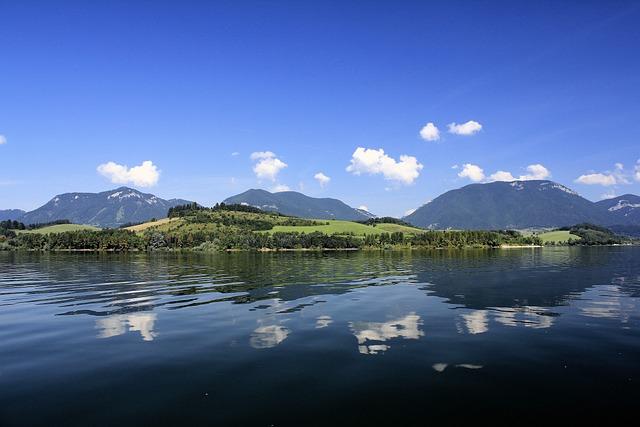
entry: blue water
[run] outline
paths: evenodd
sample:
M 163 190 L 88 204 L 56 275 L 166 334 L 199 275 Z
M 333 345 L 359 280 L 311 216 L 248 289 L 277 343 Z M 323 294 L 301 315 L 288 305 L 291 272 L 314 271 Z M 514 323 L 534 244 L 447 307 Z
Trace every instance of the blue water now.
M 498 417 L 569 416 L 614 418 L 632 413 L 640 396 L 640 248 L 636 247 L 573 248 L 401 252 L 221 254 L 0 254 L 0 426 L 27 425 L 417 425 Z

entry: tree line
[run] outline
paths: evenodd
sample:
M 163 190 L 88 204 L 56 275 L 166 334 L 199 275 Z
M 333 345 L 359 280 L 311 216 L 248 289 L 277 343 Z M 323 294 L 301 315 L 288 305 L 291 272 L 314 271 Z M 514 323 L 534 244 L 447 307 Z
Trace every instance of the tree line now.
M 213 212 L 220 211 L 231 211 L 253 213 L 264 214 L 266 213 L 278 216 L 285 216 L 276 212 L 267 212 L 253 206 L 241 204 L 233 204 L 217 203 L 211 207 L 206 207 L 193 202 L 188 204 L 178 205 L 169 209 L 167 215 L 169 218 L 190 216 L 199 211 Z
M 480 231 L 428 231 L 414 235 L 408 235 L 400 232 L 373 234 L 363 236 L 347 235 L 330 235 L 319 232 L 307 233 L 293 232 L 257 233 L 247 229 L 200 231 L 190 231 L 175 233 L 164 233 L 153 230 L 140 234 L 120 229 L 107 229 L 98 231 L 84 230 L 45 234 L 21 233 L 6 242 L 5 248 L 36 250 L 77 250 L 118 251 L 176 249 L 246 250 L 274 249 L 348 249 L 404 247 L 445 248 L 480 247 L 498 247 L 505 244 L 530 245 L 542 244 L 537 236 L 525 237 L 516 232 Z

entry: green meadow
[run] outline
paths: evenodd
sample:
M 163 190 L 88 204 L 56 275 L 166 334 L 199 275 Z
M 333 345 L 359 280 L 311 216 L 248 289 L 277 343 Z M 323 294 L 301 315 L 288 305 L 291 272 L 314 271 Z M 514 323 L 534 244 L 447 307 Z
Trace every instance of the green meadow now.
M 297 232 L 304 233 L 321 232 L 328 235 L 337 234 L 344 234 L 365 235 L 386 233 L 401 232 L 408 234 L 415 234 L 425 231 L 420 229 L 397 224 L 386 223 L 378 224 L 375 226 L 367 225 L 355 222 L 338 220 L 316 220 L 322 225 L 301 226 L 275 225 L 271 230 L 265 231 L 269 233 L 282 232 Z
M 542 239 L 543 243 L 551 242 L 560 243 L 566 243 L 569 239 L 576 240 L 580 240 L 582 237 L 570 233 L 570 231 L 565 231 L 557 230 L 538 234 L 541 239 Z
M 18 233 L 34 233 L 41 234 L 58 233 L 71 231 L 88 230 L 95 231 L 100 230 L 100 228 L 88 225 L 76 224 L 59 224 L 31 230 L 14 230 Z

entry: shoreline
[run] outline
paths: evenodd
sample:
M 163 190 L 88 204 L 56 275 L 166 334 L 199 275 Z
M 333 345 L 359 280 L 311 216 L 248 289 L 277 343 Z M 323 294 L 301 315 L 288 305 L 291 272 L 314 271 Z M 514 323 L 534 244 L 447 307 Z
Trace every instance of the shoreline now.
M 425 250 L 476 250 L 480 249 L 485 250 L 495 250 L 552 248 L 571 247 L 614 247 L 639 246 L 636 244 L 610 244 L 608 245 L 502 245 L 494 247 L 488 246 L 442 247 L 400 247 L 378 248 L 373 247 L 357 248 L 289 248 L 275 249 L 271 248 L 249 249 L 198 250 L 193 248 L 149 250 L 131 249 L 127 250 L 105 249 L 59 249 L 49 250 L 27 249 L 16 249 L 0 250 L 0 252 L 25 253 L 138 253 L 243 253 L 254 252 L 258 253 L 297 252 L 382 252 L 416 251 Z

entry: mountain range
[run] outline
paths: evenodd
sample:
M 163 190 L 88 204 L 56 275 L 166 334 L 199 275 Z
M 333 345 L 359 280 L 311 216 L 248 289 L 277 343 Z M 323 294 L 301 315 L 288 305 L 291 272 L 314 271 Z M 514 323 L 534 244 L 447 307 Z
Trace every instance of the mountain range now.
M 251 189 L 243 193 L 228 198 L 223 201 L 227 204 L 244 204 L 256 207 L 266 211 L 276 211 L 283 214 L 305 218 L 326 219 L 335 219 L 355 221 L 367 220 L 376 216 L 364 210 L 351 207 L 338 199 L 326 198 L 316 198 L 310 197 L 298 192 L 288 191 L 273 193 L 259 189 Z
M 547 180 L 533 180 L 529 181 L 497 182 L 481 184 L 472 184 L 445 193 L 419 208 L 403 219 L 408 222 L 419 227 L 438 229 L 513 229 L 555 227 L 567 226 L 586 222 L 601 225 L 640 225 L 640 198 L 632 195 L 623 196 L 594 203 L 580 196 L 574 191 L 563 185 Z
M 585 199 L 566 186 L 547 180 L 499 182 L 470 185 L 446 192 L 402 219 L 418 227 L 434 229 L 505 229 L 548 228 L 568 226 L 586 222 L 604 226 L 619 227 L 627 233 L 640 233 L 640 196 L 629 194 L 596 202 Z M 126 187 L 121 187 L 114 190 L 97 193 L 67 193 L 58 195 L 41 207 L 28 213 L 17 209 L 0 210 L 0 220 L 18 220 L 26 224 L 43 223 L 65 219 L 74 223 L 95 225 L 101 227 L 116 227 L 124 224 L 148 221 L 152 218 L 165 218 L 170 207 L 192 202 L 181 199 L 167 200 Z M 246 192 L 224 199 L 225 204 L 243 204 L 302 218 L 333 219 L 360 221 L 376 217 L 368 211 L 351 207 L 338 199 L 328 198 L 316 198 L 292 191 L 272 193 L 264 190 L 251 189 Z
M 44 223 L 57 220 L 68 219 L 73 223 L 94 225 L 101 227 L 117 227 L 124 224 L 148 221 L 152 218 L 162 218 L 167 217 L 168 208 L 191 202 L 179 199 L 164 200 L 154 195 L 143 193 L 137 190 L 126 187 L 121 187 L 114 190 L 97 193 L 68 193 L 57 195 L 42 207 L 26 213 L 16 219 L 27 224 Z

